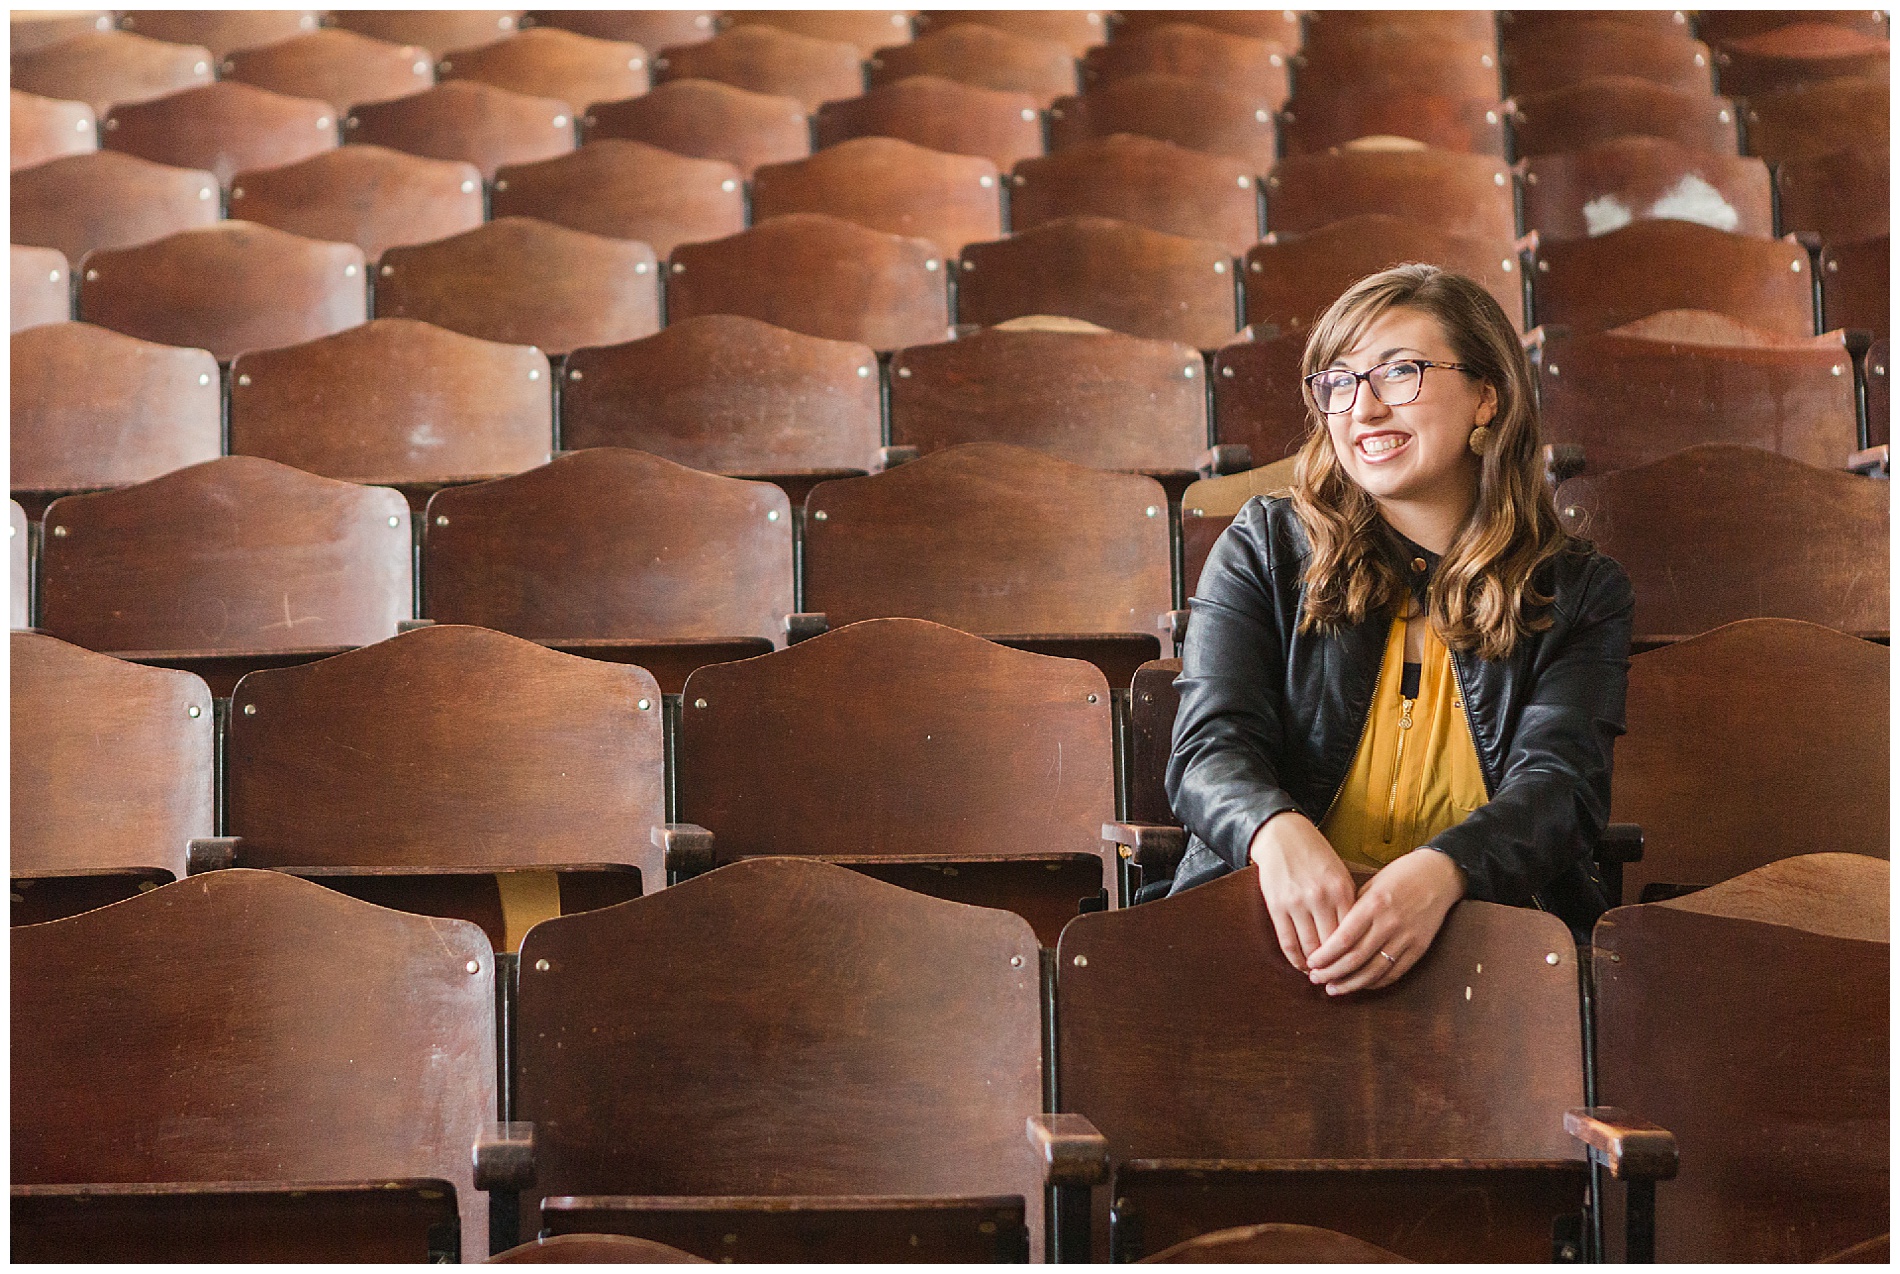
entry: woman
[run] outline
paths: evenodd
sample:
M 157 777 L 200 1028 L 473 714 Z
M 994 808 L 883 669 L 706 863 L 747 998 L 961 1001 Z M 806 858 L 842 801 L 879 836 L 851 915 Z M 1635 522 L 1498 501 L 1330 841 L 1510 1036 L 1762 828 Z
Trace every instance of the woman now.
M 1531 371 L 1514 329 L 1497 302 L 1469 278 L 1413 264 L 1362 279 L 1314 327 L 1303 359 L 1311 428 L 1297 458 L 1290 498 L 1252 499 L 1217 543 L 1194 591 L 1167 784 L 1171 803 L 1193 836 L 1172 888 L 1176 892 L 1254 862 L 1284 957 L 1333 995 L 1393 983 L 1421 957 L 1459 897 L 1545 908 L 1583 930 L 1606 906 L 1591 856 L 1608 814 L 1613 739 L 1622 734 L 1633 597 L 1621 566 L 1563 532 L 1543 477 Z M 1377 872 L 1356 890 L 1348 863 Z

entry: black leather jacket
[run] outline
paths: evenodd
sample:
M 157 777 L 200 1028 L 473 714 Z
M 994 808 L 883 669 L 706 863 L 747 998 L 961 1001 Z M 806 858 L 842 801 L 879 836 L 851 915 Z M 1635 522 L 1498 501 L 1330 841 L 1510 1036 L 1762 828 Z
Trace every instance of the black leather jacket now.
M 1171 892 L 1178 892 L 1246 865 L 1253 833 L 1273 814 L 1295 808 L 1317 824 L 1323 820 L 1350 770 L 1370 711 L 1391 621 L 1386 615 L 1334 631 L 1296 632 L 1308 541 L 1288 499 L 1251 499 L 1214 547 L 1195 591 L 1177 686 L 1181 696 L 1166 779 L 1170 805 L 1192 835 Z M 1623 732 L 1634 595 L 1621 565 L 1599 553 L 1561 553 L 1537 580 L 1541 591 L 1554 597 L 1551 627 L 1526 639 L 1501 663 L 1454 651 L 1451 658 L 1475 738 L 1489 802 L 1430 841 L 1464 869 L 1468 898 L 1543 908 L 1585 931 L 1607 904 L 1591 858 L 1609 814 L 1613 740 Z M 1421 601 L 1438 557 L 1393 533 L 1392 553 L 1403 555 Z

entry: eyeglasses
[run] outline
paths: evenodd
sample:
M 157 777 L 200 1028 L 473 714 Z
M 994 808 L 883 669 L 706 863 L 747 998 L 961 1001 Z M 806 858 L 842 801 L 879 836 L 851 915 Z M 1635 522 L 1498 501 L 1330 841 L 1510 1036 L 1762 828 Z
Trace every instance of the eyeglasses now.
M 1304 378 L 1308 393 L 1316 409 L 1324 415 L 1340 414 L 1351 409 L 1355 403 L 1360 382 L 1368 383 L 1378 401 L 1387 406 L 1404 406 L 1416 400 L 1422 389 L 1425 368 L 1443 368 L 1471 373 L 1473 369 L 1463 364 L 1417 359 L 1381 363 L 1360 374 L 1336 368 L 1321 371 Z

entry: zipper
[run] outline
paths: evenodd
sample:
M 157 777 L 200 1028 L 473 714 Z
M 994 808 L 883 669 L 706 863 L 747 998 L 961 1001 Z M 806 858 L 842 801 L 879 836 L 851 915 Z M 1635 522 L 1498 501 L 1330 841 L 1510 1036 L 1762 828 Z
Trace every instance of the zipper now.
M 1488 801 L 1494 797 L 1495 790 L 1485 759 L 1481 741 L 1474 723 L 1474 710 L 1457 649 L 1447 649 L 1458 688 L 1467 730 L 1471 735 L 1480 766 L 1480 772 Z M 1537 893 L 1533 891 L 1530 899 L 1540 911 L 1550 911 Z
M 1352 756 L 1356 757 L 1369 729 L 1373 710 L 1377 703 L 1379 689 L 1382 684 L 1385 659 L 1382 647 L 1378 670 L 1376 675 L 1371 697 L 1352 751 Z M 1318 824 L 1323 824 L 1334 808 L 1343 789 L 1346 779 L 1350 777 L 1352 765 L 1349 761 L 1346 771 L 1337 785 Z
M 1396 806 L 1400 776 L 1400 770 L 1405 743 L 1413 724 L 1412 715 L 1415 699 L 1402 698 L 1402 711 L 1399 723 L 1399 734 L 1393 763 L 1383 843 L 1392 844 L 1395 834 Z

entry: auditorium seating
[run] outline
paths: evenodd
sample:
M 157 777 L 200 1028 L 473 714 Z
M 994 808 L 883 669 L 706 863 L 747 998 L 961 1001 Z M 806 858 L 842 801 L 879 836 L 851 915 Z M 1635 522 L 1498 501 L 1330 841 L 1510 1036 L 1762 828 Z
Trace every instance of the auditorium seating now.
M 649 88 L 646 49 L 635 43 L 600 40 L 555 28 L 534 29 L 490 45 L 455 53 L 439 62 L 436 73 L 444 80 L 474 80 L 527 96 L 562 100 L 579 109 L 595 102 L 612 101 L 638 96 Z
M 101 120 L 114 106 L 149 101 L 192 87 L 212 83 L 215 64 L 207 48 L 172 44 L 114 30 L 83 33 L 40 49 L 14 53 L 11 60 L 11 87 L 61 100 L 84 101 Z
M 751 214 L 755 225 L 786 214 L 824 214 L 890 234 L 931 240 L 944 254 L 955 255 L 970 243 L 1002 237 L 1001 183 L 996 165 L 982 157 L 939 153 L 892 138 L 867 136 L 840 142 L 802 160 L 765 166 L 755 171 L 751 194 Z
M 1059 99 L 1049 110 L 1050 150 L 1059 151 L 1119 133 L 1131 133 L 1242 161 L 1258 174 L 1273 166 L 1275 151 L 1273 112 L 1280 103 L 1254 89 L 1231 90 L 1178 74 L 1144 73 L 1101 83 L 1076 96 Z
M 1266 181 L 1268 231 L 1307 232 L 1355 215 L 1382 214 L 1416 222 L 1458 237 L 1513 241 L 1518 235 L 1513 183 L 1508 165 L 1493 157 L 1425 148 L 1389 150 L 1351 150 L 1288 157 L 1275 164 Z
M 1825 329 L 1848 328 L 1868 330 L 1883 338 L 1889 334 L 1889 236 L 1884 234 L 1877 238 L 1825 245 L 1820 257 L 1821 317 Z
M 1780 230 L 1832 244 L 1884 237 L 1890 223 L 1888 203 L 1890 176 L 1887 146 L 1847 149 L 1816 156 L 1785 159 L 1775 167 L 1775 189 Z
M 118 248 L 149 242 L 183 230 L 203 228 L 219 221 L 218 178 L 207 171 L 168 166 L 113 151 L 96 151 L 50 161 L 15 174 L 11 182 L 11 242 L 57 248 L 71 261 L 78 261 L 94 248 Z
M 1869 448 L 1888 445 L 1890 433 L 1890 395 L 1889 378 L 1890 342 L 1885 336 L 1873 342 L 1862 360 L 1862 381 L 1864 392 L 1866 429 L 1863 440 Z
M 435 83 L 433 59 L 427 50 L 416 46 L 390 43 L 342 29 L 325 29 L 275 45 L 237 52 L 220 65 L 221 77 L 294 97 L 324 100 L 343 113 L 362 105 L 397 99 L 422 91 Z
M 31 595 L 32 555 L 29 545 L 31 538 L 28 521 L 23 507 L 17 501 L 9 499 L 9 544 L 8 561 L 10 626 L 15 629 L 27 627 L 31 624 Z
M 939 27 L 909 43 L 880 47 L 866 62 L 869 84 L 874 87 L 914 75 L 934 76 L 985 89 L 1029 94 L 1044 110 L 1056 98 L 1078 90 L 1075 55 L 1060 42 L 1007 32 L 976 22 L 959 22 Z
M 1761 160 L 1696 151 L 1659 138 L 1623 136 L 1573 151 L 1528 159 L 1524 172 L 1524 221 L 1546 243 L 1598 236 L 1643 218 L 1685 220 L 1745 236 L 1772 238 L 1775 232 L 1775 203 L 1766 166 Z
M 1700 309 L 1721 313 L 1749 325 L 1787 337 L 1807 337 L 1816 332 L 1809 254 L 1798 245 L 1735 234 L 1685 221 L 1646 218 L 1596 237 L 1539 246 L 1532 278 L 1532 318 L 1541 325 L 1563 325 L 1577 331 L 1603 331 L 1667 310 Z M 1821 331 L 1848 326 L 1837 319 L 1827 319 Z
M 1291 484 L 1294 460 L 1290 455 L 1239 473 L 1203 479 L 1191 485 L 1183 492 L 1181 509 L 1182 579 L 1184 593 L 1191 598 L 1196 593 L 1201 572 L 1215 542 L 1250 498 L 1285 494 Z
M 1043 130 L 1037 100 L 1027 93 L 983 89 L 936 76 L 914 75 L 867 90 L 861 95 L 825 102 L 812 117 L 813 146 L 824 149 L 855 137 L 887 136 L 940 152 L 984 157 L 1005 172 L 1020 160 L 1043 154 Z
M 682 243 L 719 239 L 746 228 L 746 201 L 741 172 L 728 162 L 677 155 L 642 142 L 611 138 L 591 142 L 577 151 L 553 159 L 502 168 L 496 174 L 492 202 L 494 217 L 530 217 L 595 235 L 646 242 L 660 258 Z
M 1098 10 L 958 10 L 919 11 L 913 17 L 913 26 L 920 37 L 952 25 L 974 23 L 1019 36 L 1062 43 L 1077 59 L 1102 41 L 1106 32 L 1104 13 Z
M 1326 84 L 1369 92 L 1430 92 L 1451 99 L 1497 102 L 1500 98 L 1496 39 L 1488 31 L 1480 38 L 1432 37 L 1408 32 L 1402 27 L 1321 43 L 1310 36 L 1291 62 L 1301 85 Z M 1329 29 L 1324 18 L 1312 27 L 1314 34 Z
M 1307 333 L 1299 329 L 1283 331 L 1269 324 L 1248 327 L 1214 352 L 1212 359 L 1214 434 L 1217 445 L 1246 446 L 1256 464 L 1265 465 L 1291 457 L 1307 434 L 1309 413 L 1303 397 L 1299 371 Z M 1186 572 L 1182 578 L 1189 594 L 1198 572 Z
M 73 318 L 72 286 L 66 257 L 56 249 L 16 245 L 10 245 L 11 331 L 16 332 L 39 325 L 65 322 Z
M 1722 91 L 1731 96 L 1751 97 L 1830 79 L 1857 76 L 1876 77 L 1884 81 L 1888 78 L 1889 50 L 1887 39 L 1826 23 L 1797 22 L 1774 30 L 1724 41 L 1715 59 Z
M 519 26 L 522 11 L 494 10 L 453 11 L 445 10 L 403 10 L 393 11 L 337 10 L 331 19 L 338 27 L 392 43 L 422 46 L 436 61 L 453 52 L 484 46 L 509 37 Z
M 303 161 L 276 168 L 238 173 L 230 182 L 229 205 L 234 215 L 307 238 L 356 244 L 372 262 L 387 249 L 431 242 L 478 228 L 484 220 L 481 173 L 469 162 L 428 159 L 368 144 L 330 149 Z
M 10 90 L 10 164 L 13 171 L 29 168 L 63 156 L 89 153 L 97 148 L 97 127 L 92 108 L 81 102 L 57 100 L 15 90 Z
M 1010 219 L 1012 231 L 1020 233 L 1070 215 L 1114 218 L 1170 235 L 1221 242 L 1233 256 L 1243 255 L 1260 236 L 1256 178 L 1242 162 L 1133 134 L 1116 134 L 1018 163 L 1011 177 Z M 1000 231 L 982 238 L 1000 238 Z
M 1759 93 L 1749 97 L 1746 111 L 1748 152 L 1773 162 L 1822 155 L 1853 146 L 1886 146 L 1888 142 L 1889 94 L 1886 78 L 1842 77 L 1775 92 Z
M 227 187 L 238 171 L 291 164 L 337 146 L 336 109 L 324 101 L 286 97 L 237 82 L 219 82 L 143 103 L 115 106 L 102 122 L 104 146 L 160 163 L 212 172 Z
M 647 143 L 685 156 L 723 160 L 736 166 L 748 179 L 758 165 L 799 159 L 811 153 L 811 131 L 802 105 L 794 99 L 751 92 L 709 80 L 678 80 L 657 85 L 648 94 L 626 101 L 593 105 L 583 119 L 583 133 L 588 142 L 615 137 Z
M 553 158 L 575 149 L 574 109 L 562 100 L 528 96 L 469 80 L 454 80 L 390 101 L 353 106 L 343 123 L 347 142 L 380 145 L 429 158 L 467 161 L 480 169 L 484 179 L 492 180 L 499 167 Z
M 1548 92 L 1516 95 L 1509 113 L 1517 156 L 1524 158 L 1582 150 L 1617 137 L 1643 136 L 1660 138 L 1684 147 L 1726 157 L 1738 153 L 1738 131 L 1736 106 L 1728 99 L 1693 90 L 1678 89 L 1629 75 L 1596 75 Z M 1753 140 L 1755 124 L 1751 113 L 1750 132 Z
M 909 40 L 911 32 L 910 16 L 906 11 L 835 10 L 787 10 L 723 11 L 716 21 L 722 30 L 758 26 L 808 37 L 852 44 L 867 56 L 873 49 Z
M 1300 14 L 1289 10 L 1272 11 L 1147 9 L 1135 9 L 1115 12 L 1111 24 L 1111 42 L 1136 37 L 1156 26 L 1179 22 L 1280 44 L 1290 49 L 1297 47 L 1301 34 Z
M 728 84 L 755 93 L 797 99 L 809 113 L 826 101 L 854 97 L 863 87 L 862 55 L 856 45 L 798 34 L 768 26 L 748 25 L 725 31 L 709 40 L 661 50 L 652 61 L 656 84 L 683 79 L 701 79 Z
M 1081 62 L 1084 86 L 1092 88 L 1139 75 L 1161 74 L 1205 81 L 1264 98 L 1270 108 L 1278 108 L 1290 94 L 1290 76 L 1285 44 L 1224 32 L 1189 22 L 1167 22 L 1089 49 Z
M 31 52 L 68 39 L 80 33 L 113 30 L 114 16 L 111 10 L 32 10 L 10 11 L 9 46 L 12 53 Z
M 1472 239 L 1443 231 L 1430 224 L 1380 213 L 1342 217 L 1303 231 L 1275 230 L 1246 250 L 1243 272 L 1246 322 L 1289 332 L 1305 332 L 1353 282 L 1380 269 L 1410 261 L 1425 261 L 1468 275 L 1486 288 L 1520 330 L 1524 325 L 1523 277 L 1518 247 L 1510 238 Z M 1296 390 L 1292 408 L 1301 408 Z
M 530 11 L 523 23 L 567 30 L 600 39 L 638 43 L 650 51 L 710 39 L 716 32 L 714 11 L 696 10 L 617 10 L 590 9 L 571 11 Z
M 256 10 L 166 11 L 130 11 L 119 18 L 118 28 L 170 43 L 205 46 L 220 61 L 235 52 L 277 44 L 318 29 L 319 13 L 313 10 Z
M 1561 35 L 1519 40 L 1502 50 L 1506 89 L 1513 95 L 1551 92 L 1606 73 L 1628 75 L 1683 91 L 1708 93 L 1714 90 L 1709 46 L 1689 37 L 1681 27 L 1654 25 L 1639 26 L 1589 15 L 1585 20 L 1564 24 Z M 1725 82 L 1722 91 L 1730 96 L 1746 95 Z
M 1407 139 L 1438 149 L 1504 157 L 1506 108 L 1494 88 L 1465 94 L 1439 91 L 1432 86 L 1394 86 L 1378 80 L 1368 84 L 1333 81 L 1334 88 L 1303 89 L 1287 101 L 1277 118 L 1285 155 L 1319 153 L 1370 136 Z

